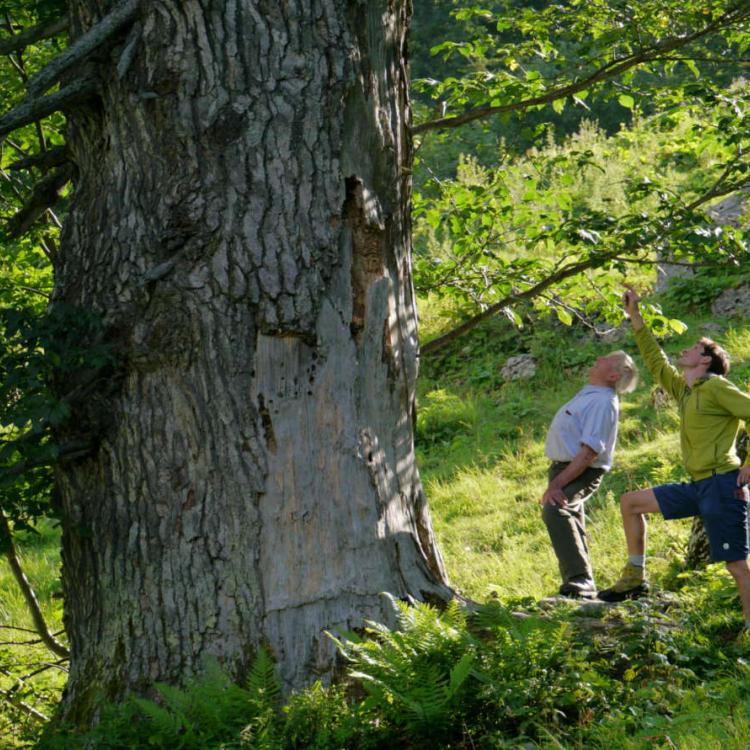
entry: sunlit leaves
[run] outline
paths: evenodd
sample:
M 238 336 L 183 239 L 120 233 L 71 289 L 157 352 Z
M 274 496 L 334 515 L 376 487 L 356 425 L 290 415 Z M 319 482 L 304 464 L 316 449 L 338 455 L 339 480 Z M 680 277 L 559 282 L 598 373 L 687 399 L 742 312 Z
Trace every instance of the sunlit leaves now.
M 639 126 L 610 138 L 590 127 L 560 146 L 552 144 L 492 169 L 464 159 L 455 180 L 442 180 L 417 197 L 417 289 L 447 295 L 470 316 L 496 304 L 511 307 L 524 296 L 533 296 L 540 311 L 553 311 L 560 321 L 570 325 L 577 310 L 590 320 L 620 320 L 621 283 L 611 284 L 611 273 L 639 274 L 659 257 L 724 266 L 750 260 L 746 241 L 741 229 L 719 226 L 704 212 L 714 199 L 736 188 L 745 179 L 746 165 L 734 139 L 739 138 L 742 153 L 749 147 L 750 128 L 745 127 L 746 88 L 735 86 L 732 95 L 713 99 L 707 110 L 684 110 L 642 121 Z M 664 333 L 681 330 L 681 324 L 652 311 L 653 324 Z
M 2 322 L 0 329 L 0 497 L 2 509 L 17 529 L 26 528 L 33 519 L 48 513 L 52 481 L 50 464 L 58 458 L 60 448 L 52 433 L 69 419 L 71 404 L 55 392 L 54 378 L 69 373 L 71 367 L 98 367 L 93 361 L 82 362 L 81 346 L 88 338 L 83 331 L 89 323 L 85 316 L 75 315 L 64 320 L 61 311 L 45 314 L 52 283 L 51 255 L 56 249 L 58 230 L 57 222 L 48 214 L 23 237 L 11 241 L 0 231 L 0 307 Z M 13 163 L 63 143 L 63 115 L 54 114 L 42 123 L 29 125 L 12 133 L 0 143 L 0 224 L 4 225 L 27 201 L 35 184 L 44 174 L 38 169 L 24 171 L 8 169 Z M 63 39 L 48 39 L 0 59 L 0 87 L 5 108 L 11 107 L 25 96 L 25 81 L 61 50 L 65 43 Z M 8 37 L 65 14 L 67 4 L 62 0 L 5 0 L 0 21 L 0 35 Z M 93 357 L 103 366 L 107 355 L 93 353 Z M 71 341 L 69 334 L 78 330 Z
M 0 306 L 17 305 L 43 307 L 51 287 L 51 267 L 49 254 L 57 244 L 58 228 L 51 216 L 46 216 L 21 239 L 10 241 L 0 228 Z M 62 144 L 64 119 L 63 114 L 55 113 L 39 125 L 29 125 L 14 132 L 0 143 L 0 225 L 4 225 L 28 200 L 36 183 L 43 175 L 39 169 L 28 170 L 12 170 L 8 168 L 16 161 Z M 0 58 L 0 85 L 5 108 L 25 97 L 25 80 L 57 54 L 65 43 L 63 39 L 47 39 L 8 57 Z M 0 21 L 0 35 L 5 37 L 17 34 L 40 23 L 63 16 L 66 11 L 66 4 L 59 0 L 37 0 L 33 2 L 8 0 L 3 6 L 5 13 Z M 57 208 L 64 212 L 64 203 Z
M 461 58 L 460 75 L 417 82 L 417 90 L 449 105 L 448 116 L 456 115 L 468 109 L 511 106 L 545 97 L 560 89 L 560 96 L 547 99 L 558 115 L 569 100 L 580 107 L 587 97 L 574 90 L 575 99 L 567 99 L 566 88 L 590 80 L 584 91 L 594 91 L 598 99 L 616 99 L 626 110 L 634 110 L 641 102 L 651 112 L 661 97 L 660 88 L 674 89 L 675 65 L 686 65 L 697 84 L 707 87 L 726 76 L 725 66 L 747 47 L 749 9 L 744 4 L 718 0 L 708 5 L 697 0 L 653 0 L 635 3 L 607 0 L 584 2 L 573 0 L 534 7 L 508 0 L 489 0 L 453 12 L 460 29 L 454 39 L 433 45 L 432 53 L 446 60 Z M 604 85 L 615 72 L 618 86 Z

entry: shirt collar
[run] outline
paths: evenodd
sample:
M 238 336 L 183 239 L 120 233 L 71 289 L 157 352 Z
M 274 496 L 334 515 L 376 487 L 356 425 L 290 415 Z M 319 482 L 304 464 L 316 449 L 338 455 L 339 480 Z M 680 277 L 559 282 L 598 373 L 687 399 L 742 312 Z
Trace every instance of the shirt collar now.
M 606 386 L 595 385 L 588 383 L 579 391 L 582 393 L 606 393 L 612 395 L 616 395 L 616 389 Z
M 713 378 L 718 377 L 715 373 L 711 373 L 709 372 L 697 379 L 693 382 L 692 387 L 695 387 L 703 384 Z

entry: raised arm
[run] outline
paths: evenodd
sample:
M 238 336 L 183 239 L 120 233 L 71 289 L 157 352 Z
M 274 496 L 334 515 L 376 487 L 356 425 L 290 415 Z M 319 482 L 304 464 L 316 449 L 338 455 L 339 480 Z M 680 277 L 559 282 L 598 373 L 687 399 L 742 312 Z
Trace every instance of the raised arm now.
M 624 307 L 633 327 L 635 339 L 647 367 L 661 387 L 676 399 L 680 399 L 687 390 L 687 383 L 681 374 L 669 361 L 666 355 L 659 346 L 650 330 L 646 327 L 639 309 L 640 297 L 629 284 L 623 296 Z

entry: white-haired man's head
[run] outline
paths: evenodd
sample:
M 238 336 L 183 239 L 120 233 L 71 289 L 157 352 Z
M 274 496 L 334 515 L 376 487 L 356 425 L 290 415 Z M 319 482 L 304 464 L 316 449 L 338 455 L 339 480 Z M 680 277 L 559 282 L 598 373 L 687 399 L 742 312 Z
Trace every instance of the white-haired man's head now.
M 589 373 L 589 380 L 591 384 L 611 387 L 618 393 L 622 394 L 632 392 L 638 384 L 638 372 L 633 360 L 626 352 L 619 350 L 597 358 Z

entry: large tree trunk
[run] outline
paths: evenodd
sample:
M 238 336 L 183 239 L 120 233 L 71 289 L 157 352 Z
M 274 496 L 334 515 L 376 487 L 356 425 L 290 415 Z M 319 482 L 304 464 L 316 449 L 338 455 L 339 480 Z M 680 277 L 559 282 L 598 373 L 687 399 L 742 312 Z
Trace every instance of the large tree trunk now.
M 687 546 L 687 550 L 685 560 L 685 567 L 689 569 L 700 569 L 705 568 L 710 561 L 710 546 L 704 524 L 700 516 L 695 516 L 693 520 Z
M 102 98 L 70 116 L 69 143 L 80 174 L 64 237 L 54 299 L 103 311 L 108 328 L 124 355 L 124 375 L 106 404 L 75 416 L 77 430 L 99 429 L 98 451 L 90 459 L 59 469 L 58 480 L 64 512 L 63 573 L 65 616 L 72 656 L 64 713 L 79 724 L 89 722 L 96 693 L 115 700 L 156 680 L 176 683 L 199 670 L 203 655 L 215 655 L 234 675 L 241 675 L 259 644 L 269 645 L 286 686 L 297 686 L 332 669 L 336 652 L 323 629 L 358 628 L 366 618 L 387 621 L 392 615 L 381 592 L 420 599 L 450 597 L 414 460 L 412 429 L 417 355 L 416 317 L 410 274 L 410 138 L 405 42 L 409 11 L 408 0 L 166 0 L 143 4 L 135 59 L 117 73 L 118 56 L 137 39 L 137 28 L 97 62 Z M 74 37 L 96 21 L 103 5 L 96 0 L 70 0 Z

